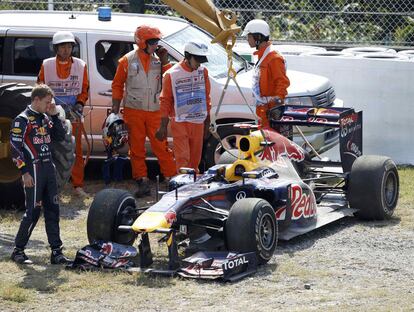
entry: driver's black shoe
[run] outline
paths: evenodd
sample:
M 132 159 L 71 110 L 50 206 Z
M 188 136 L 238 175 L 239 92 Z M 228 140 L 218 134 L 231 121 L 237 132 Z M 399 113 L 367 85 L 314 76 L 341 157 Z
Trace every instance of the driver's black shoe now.
M 149 182 L 148 178 L 139 178 L 141 179 L 137 179 L 136 182 L 138 188 L 136 192 L 135 193 L 135 197 L 138 198 L 139 198 L 150 195 L 151 193 Z
M 26 255 L 23 249 L 17 248 L 15 247 L 13 251 L 11 256 L 11 260 L 19 264 L 33 264 L 33 263 Z
M 54 248 L 56 249 L 52 249 L 51 258 L 51 264 L 60 264 L 64 265 L 67 264 L 71 264 L 72 262 L 71 260 L 64 256 L 62 252 L 62 248 Z

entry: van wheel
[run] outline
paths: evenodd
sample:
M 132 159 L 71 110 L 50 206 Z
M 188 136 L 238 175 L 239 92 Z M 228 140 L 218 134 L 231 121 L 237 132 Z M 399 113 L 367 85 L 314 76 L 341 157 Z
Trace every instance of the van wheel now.
M 13 208 L 20 209 L 24 208 L 24 196 L 20 172 L 13 163 L 10 151 L 10 139 L 9 135 L 13 119 L 27 107 L 31 101 L 30 97 L 32 89 L 32 86 L 14 83 L 9 83 L 0 86 L 0 180 L 0 193 L 8 196 L 0 196 L 0 208 Z M 70 133 L 63 142 L 54 142 L 52 146 L 52 155 L 57 171 L 57 181 L 59 190 L 65 184 L 70 176 L 70 169 L 74 161 L 73 153 L 74 147 Z M 12 193 L 7 190 L 13 189 Z
M 22 185 L 20 172 L 13 163 L 10 151 L 10 132 L 13 119 L 21 112 L 22 112 L 31 101 L 30 97 L 31 93 L 32 87 L 24 84 L 9 83 L 0 86 L 0 171 L 0 193 L 5 195 L 0 196 L 0 208 L 4 208 L 23 209 L 25 198 Z
M 218 133 L 221 139 L 221 142 L 211 135 L 206 142 L 204 148 L 202 162 L 200 168 L 204 171 L 218 163 L 221 156 L 226 150 L 232 150 L 237 149 L 236 142 L 237 144 L 237 138 L 244 134 L 246 132 L 243 129 L 230 126 L 224 126 L 222 127 L 218 127 Z

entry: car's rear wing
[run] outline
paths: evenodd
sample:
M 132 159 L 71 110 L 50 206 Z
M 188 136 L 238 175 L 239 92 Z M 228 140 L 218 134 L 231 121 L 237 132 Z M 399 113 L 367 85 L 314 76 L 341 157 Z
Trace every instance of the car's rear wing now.
M 327 127 L 338 128 L 339 134 L 340 153 L 342 165 L 344 172 L 350 172 L 353 161 L 358 157 L 362 155 L 362 111 L 356 112 L 351 108 L 321 108 L 307 107 L 292 105 L 286 105 L 271 109 L 269 113 L 269 119 L 272 127 L 284 134 L 291 134 L 293 126 L 323 126 Z

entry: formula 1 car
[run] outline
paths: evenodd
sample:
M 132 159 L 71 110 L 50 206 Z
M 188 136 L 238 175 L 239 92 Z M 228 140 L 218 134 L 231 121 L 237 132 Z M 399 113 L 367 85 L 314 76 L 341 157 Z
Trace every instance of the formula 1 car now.
M 139 208 L 131 194 L 126 191 L 115 189 L 105 189 L 97 194 L 90 208 L 87 224 L 89 241 L 106 240 L 129 245 L 140 235 L 139 250 L 142 268 L 152 264 L 152 258 L 148 233 L 164 233 L 163 240 L 167 243 L 169 260 L 167 273 L 176 272 L 184 276 L 213 278 L 220 277 L 233 280 L 254 272 L 257 264 L 264 264 L 271 259 L 279 239 L 288 240 L 344 217 L 354 215 L 367 220 L 383 220 L 391 217 L 397 204 L 399 189 L 399 178 L 396 166 L 392 160 L 383 156 L 362 156 L 362 113 L 347 108 L 335 109 L 305 108 L 297 106 L 283 106 L 270 111 L 271 128 L 260 129 L 252 125 L 237 125 L 246 131 L 237 141 L 238 150 L 229 151 L 223 154 L 218 164 L 210 168 L 203 175 L 197 175 L 194 169 L 182 168 L 179 174 L 170 181 L 170 191 L 151 207 Z M 306 151 L 289 139 L 289 134 L 295 125 L 337 127 L 339 132 L 341 161 L 337 162 L 312 159 Z M 181 261 L 177 251 L 181 247 L 194 256 Z

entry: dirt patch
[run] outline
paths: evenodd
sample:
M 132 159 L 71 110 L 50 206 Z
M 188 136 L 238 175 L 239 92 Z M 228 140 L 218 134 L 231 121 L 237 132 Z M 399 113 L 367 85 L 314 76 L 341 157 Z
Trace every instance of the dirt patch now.
M 374 311 L 412 310 L 414 303 L 414 291 L 411 284 L 414 279 L 414 254 L 414 197 L 411 184 L 414 177 L 414 169 L 400 170 L 401 180 L 401 194 L 398 208 L 392 220 L 385 222 L 362 222 L 354 218 L 346 218 L 288 242 L 280 242 L 273 258 L 267 265 L 260 267 L 256 275 L 233 284 L 187 280 L 179 278 L 153 278 L 142 275 L 100 272 L 77 273 L 49 264 L 49 251 L 42 217 L 33 233 L 26 252 L 36 264 L 29 266 L 18 266 L 9 260 L 14 238 L 22 213 L 4 211 L 0 212 L 0 265 L 0 311 L 30 310 L 98 310 L 102 311 L 123 310 L 168 311 L 254 310 L 267 311 L 282 309 L 292 311 L 317 311 L 321 310 Z M 82 199 L 75 196 L 68 186 L 61 196 L 61 231 L 66 254 L 73 258 L 77 250 L 87 244 L 86 227 L 87 211 L 93 197 Z M 156 237 L 152 237 L 151 243 L 154 248 L 156 264 L 165 262 L 166 250 L 164 245 L 158 246 Z M 106 186 L 102 182 L 90 181 L 84 189 L 92 195 Z M 115 186 L 133 191 L 135 185 L 130 181 Z M 153 197 L 147 197 L 139 201 L 139 206 L 149 205 Z

